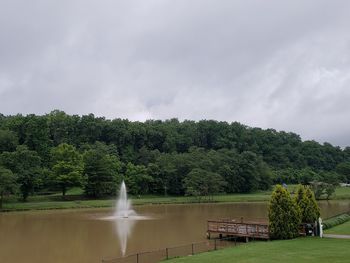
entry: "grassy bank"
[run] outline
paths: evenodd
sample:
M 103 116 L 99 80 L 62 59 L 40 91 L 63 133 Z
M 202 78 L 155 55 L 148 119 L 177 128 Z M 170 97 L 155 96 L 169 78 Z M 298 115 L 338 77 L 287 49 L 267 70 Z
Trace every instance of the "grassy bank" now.
M 73 196 L 68 196 L 66 201 L 60 200 L 62 198 L 50 197 L 42 197 L 36 196 L 29 198 L 27 202 L 16 202 L 18 201 L 7 202 L 3 204 L 3 211 L 29 210 L 50 209 L 81 208 L 87 208 L 110 207 L 115 204 L 115 199 L 99 199 L 95 200 L 85 199 L 69 200 Z M 131 197 L 132 201 L 134 205 L 157 204 L 180 204 L 204 202 L 247 202 L 268 201 L 271 193 L 256 192 L 258 193 L 228 195 L 219 195 L 213 196 L 209 201 L 206 197 L 199 200 L 196 198 L 181 196 L 145 196 L 138 198 Z
M 3 211 L 33 210 L 48 209 L 83 208 L 111 207 L 115 204 L 114 198 L 106 199 L 96 199 L 98 200 L 86 199 L 83 195 L 83 191 L 79 188 L 74 188 L 67 192 L 66 200 L 62 200 L 61 193 L 56 193 L 48 195 L 38 195 L 30 196 L 27 202 L 21 202 L 14 198 L 5 200 L 3 207 Z M 155 204 L 179 204 L 205 202 L 255 202 L 268 201 L 270 197 L 271 191 L 259 191 L 254 193 L 244 194 L 238 194 L 216 195 L 209 200 L 205 198 L 198 199 L 198 198 L 179 196 L 143 196 L 139 198 L 135 197 L 131 197 L 132 201 L 134 205 Z M 350 188 L 342 188 L 338 187 L 332 199 L 350 199 Z M 288 187 L 291 192 L 296 186 L 292 185 Z
M 213 262 L 228 263 L 234 262 L 239 263 L 262 263 L 279 262 L 290 263 L 294 262 L 303 263 L 323 263 L 334 262 L 341 263 L 349 262 L 350 253 L 349 248 L 350 244 L 350 240 L 310 238 L 301 238 L 297 239 L 284 241 L 260 242 L 246 244 L 236 247 L 190 256 L 165 261 L 168 263 L 209 263 Z
M 344 223 L 329 229 L 325 230 L 326 235 L 327 234 L 331 234 L 346 235 L 350 235 L 350 221 L 348 221 Z

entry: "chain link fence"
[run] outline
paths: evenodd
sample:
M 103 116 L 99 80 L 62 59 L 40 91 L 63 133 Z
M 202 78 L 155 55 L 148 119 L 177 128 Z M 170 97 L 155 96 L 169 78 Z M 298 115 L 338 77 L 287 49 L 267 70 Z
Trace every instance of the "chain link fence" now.
M 237 239 L 233 238 L 224 238 L 220 239 L 214 239 L 201 242 L 193 243 L 180 246 L 164 248 L 159 250 L 144 252 L 139 253 L 117 258 L 107 259 L 102 260 L 103 263 L 156 263 L 166 259 L 171 259 L 171 258 L 187 256 L 210 251 L 216 250 L 224 248 L 238 245 Z

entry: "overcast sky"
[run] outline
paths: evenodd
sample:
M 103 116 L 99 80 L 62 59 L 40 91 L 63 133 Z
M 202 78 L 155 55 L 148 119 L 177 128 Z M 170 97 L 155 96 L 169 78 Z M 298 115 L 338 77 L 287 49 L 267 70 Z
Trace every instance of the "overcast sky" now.
M 297 132 L 304 139 L 314 139 L 320 142 L 327 141 L 340 146 L 350 145 L 350 1 L 324 0 L 168 0 L 124 0 L 59 0 L 55 1 L 43 0 L 0 0 L 0 112 L 4 114 L 28 113 L 45 114 L 56 108 L 71 114 L 82 114 L 91 113 L 109 118 L 127 118 L 135 120 L 178 118 L 195 120 L 208 119 L 237 121 L 250 126 Z

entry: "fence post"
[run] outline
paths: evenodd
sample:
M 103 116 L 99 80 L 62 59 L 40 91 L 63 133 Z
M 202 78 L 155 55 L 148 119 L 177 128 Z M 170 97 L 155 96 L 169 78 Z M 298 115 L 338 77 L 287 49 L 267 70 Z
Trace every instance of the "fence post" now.
M 236 237 L 234 238 L 235 244 L 234 242 L 235 246 L 237 245 L 236 242 Z
M 192 242 L 192 255 L 194 255 L 194 244 Z
M 214 250 L 217 250 L 216 238 L 215 240 L 214 238 Z
M 166 259 L 168 260 L 169 259 L 168 248 L 166 248 Z

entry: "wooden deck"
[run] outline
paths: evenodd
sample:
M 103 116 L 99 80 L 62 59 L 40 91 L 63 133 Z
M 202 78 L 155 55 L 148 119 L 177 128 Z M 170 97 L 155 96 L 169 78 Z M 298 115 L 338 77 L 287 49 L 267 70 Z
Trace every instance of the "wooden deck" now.
M 241 237 L 251 238 L 258 239 L 269 239 L 269 230 L 268 223 L 262 222 L 253 222 L 251 221 L 243 222 L 243 219 L 239 220 L 230 220 L 224 219 L 226 220 L 209 220 L 207 223 L 207 231 L 209 239 L 212 232 L 221 235 L 219 236 L 226 235 L 224 236 Z

